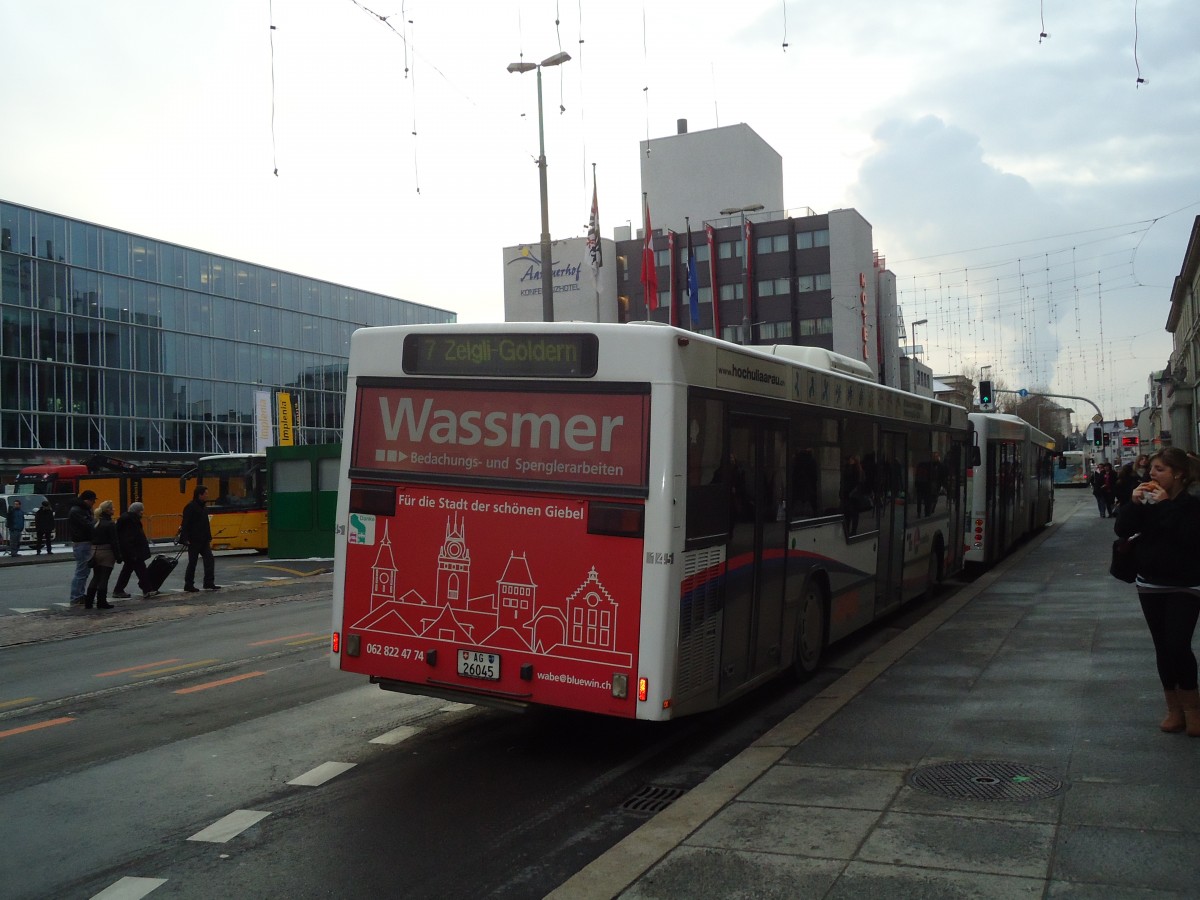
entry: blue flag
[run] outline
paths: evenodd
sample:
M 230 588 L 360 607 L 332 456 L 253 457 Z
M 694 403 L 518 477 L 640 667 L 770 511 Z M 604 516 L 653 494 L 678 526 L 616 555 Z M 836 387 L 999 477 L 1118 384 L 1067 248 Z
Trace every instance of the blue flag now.
M 692 236 L 689 226 L 687 238 L 687 285 L 689 301 L 689 307 L 692 330 L 698 330 L 700 323 L 698 292 L 698 279 L 696 258 L 692 243 Z

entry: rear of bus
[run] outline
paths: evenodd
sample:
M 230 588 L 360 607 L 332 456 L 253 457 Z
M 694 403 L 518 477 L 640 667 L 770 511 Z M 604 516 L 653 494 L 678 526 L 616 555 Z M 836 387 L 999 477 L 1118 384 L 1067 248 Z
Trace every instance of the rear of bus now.
M 352 339 L 335 545 L 333 666 L 365 676 L 387 689 L 507 707 L 541 705 L 627 717 L 635 717 L 649 444 L 650 386 L 600 373 L 598 327 L 524 325 L 391 327 L 359 329 Z

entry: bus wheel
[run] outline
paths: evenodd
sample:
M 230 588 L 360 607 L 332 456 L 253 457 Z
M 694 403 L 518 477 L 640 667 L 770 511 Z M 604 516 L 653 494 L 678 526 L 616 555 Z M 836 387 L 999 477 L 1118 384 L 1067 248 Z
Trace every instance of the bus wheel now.
M 814 674 L 818 668 L 825 649 L 827 629 L 827 598 L 825 589 L 819 580 L 810 578 L 805 584 L 800 599 L 795 636 L 795 648 L 793 666 L 794 676 L 801 681 L 806 680 Z
M 939 542 L 935 544 L 930 555 L 927 588 L 927 595 L 932 596 L 944 580 L 944 551 Z

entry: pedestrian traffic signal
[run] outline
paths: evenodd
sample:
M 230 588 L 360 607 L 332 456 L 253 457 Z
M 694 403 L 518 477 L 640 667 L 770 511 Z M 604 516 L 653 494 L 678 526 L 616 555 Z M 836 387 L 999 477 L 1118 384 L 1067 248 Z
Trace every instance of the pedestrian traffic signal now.
M 1109 446 L 1111 442 L 1111 435 L 1107 432 L 1103 434 L 1103 446 Z
M 992 382 L 989 380 L 982 380 L 980 383 L 980 406 L 990 406 L 992 402 Z
M 1094 432 L 1094 447 L 1102 447 L 1102 430 L 1099 425 L 1097 425 Z

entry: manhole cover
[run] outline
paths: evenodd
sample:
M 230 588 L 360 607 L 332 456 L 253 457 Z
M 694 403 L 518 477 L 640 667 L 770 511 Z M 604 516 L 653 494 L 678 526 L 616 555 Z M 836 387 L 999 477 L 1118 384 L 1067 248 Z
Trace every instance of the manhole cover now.
M 1003 761 L 968 761 L 932 765 L 913 770 L 908 779 L 909 785 L 923 791 L 954 799 L 1008 801 L 1022 801 L 1046 798 L 1058 794 L 1063 788 L 1063 781 L 1047 769 Z
M 683 789 L 650 785 L 644 787 L 622 804 L 624 810 L 642 813 L 656 813 L 664 809 L 684 793 Z

